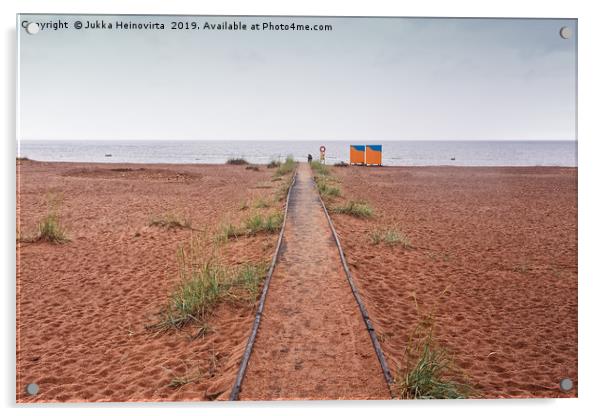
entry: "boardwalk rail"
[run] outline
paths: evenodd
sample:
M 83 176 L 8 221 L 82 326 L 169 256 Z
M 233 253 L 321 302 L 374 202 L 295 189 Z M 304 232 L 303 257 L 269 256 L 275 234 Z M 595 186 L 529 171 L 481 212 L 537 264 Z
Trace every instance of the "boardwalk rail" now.
M 266 276 L 263 288 L 258 307 L 256 312 L 251 334 L 248 339 L 236 379 L 230 395 L 229 400 L 234 401 L 238 400 L 242 384 L 247 368 L 260 323 L 269 286 L 279 255 L 284 233 L 288 211 L 291 192 L 295 184 L 296 178 L 296 170 L 293 175 L 292 181 L 287 193 L 286 201 L 283 220 L 278 240 L 271 264 Z
M 384 377 L 390 392 L 392 394 L 391 388 L 393 383 L 393 378 L 385 357 L 370 319 L 368 313 L 355 284 L 350 271 L 344 254 L 343 249 L 336 231 L 334 224 L 322 199 L 318 191 L 318 196 L 327 219 L 334 239 L 337 246 L 340 258 L 349 284 L 355 299 L 358 305 L 363 319 L 370 336 L 374 348 L 383 372 Z M 314 179 L 314 186 L 316 186 Z

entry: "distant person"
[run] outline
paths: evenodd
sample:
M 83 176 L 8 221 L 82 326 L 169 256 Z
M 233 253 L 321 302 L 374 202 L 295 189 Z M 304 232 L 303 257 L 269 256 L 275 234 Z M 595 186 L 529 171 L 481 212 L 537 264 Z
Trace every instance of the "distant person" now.
M 311 164 L 313 158 L 311 154 L 308 154 L 307 159 L 309 164 Z

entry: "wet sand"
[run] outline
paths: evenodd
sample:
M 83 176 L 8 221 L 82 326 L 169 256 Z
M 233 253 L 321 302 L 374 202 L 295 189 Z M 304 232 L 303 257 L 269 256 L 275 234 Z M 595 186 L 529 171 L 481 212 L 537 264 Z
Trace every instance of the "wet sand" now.
M 17 401 L 142 401 L 227 399 L 252 325 L 254 306 L 224 302 L 209 321 L 210 330 L 205 336 L 191 341 L 192 330 L 159 334 L 144 328 L 155 321 L 177 280 L 176 247 L 188 241 L 193 233 L 210 233 L 223 221 L 237 222 L 249 213 L 240 209 L 241 202 L 261 196 L 269 199 L 280 182 L 271 182 L 273 171 L 262 167 L 258 173 L 242 166 L 83 164 L 18 161 L 18 232 L 24 237 L 33 234 L 37 223 L 48 211 L 47 201 L 50 195 L 61 196 L 60 215 L 71 241 L 61 245 L 45 243 L 19 243 L 17 257 Z M 229 241 L 223 255 L 228 264 L 269 262 L 278 235 L 263 235 Z M 149 226 L 150 219 L 169 213 L 188 217 L 197 231 Z M 32 397 L 24 394 L 27 383 L 38 383 L 40 393 Z M 180 387 L 168 387 L 179 376 L 192 381 Z
M 403 354 L 410 335 L 420 320 L 432 312 L 436 318 L 435 329 L 436 338 L 452 355 L 460 372 L 464 372 L 480 397 L 577 397 L 577 169 L 544 167 L 514 168 L 461 168 L 451 167 L 371 168 L 334 168 L 334 173 L 341 178 L 344 198 L 368 201 L 375 210 L 375 219 L 364 220 L 334 213 L 333 218 L 354 277 L 375 326 L 391 370 L 404 366 Z M 368 233 L 376 227 L 386 227 L 397 225 L 410 240 L 413 248 L 371 243 Z M 576 385 L 570 392 L 561 392 L 558 387 L 560 379 L 570 377 Z
M 390 399 L 390 394 L 367 330 L 347 280 L 308 165 L 300 164 L 296 181 L 292 191 L 281 253 L 271 281 L 260 326 L 240 395 L 241 400 L 304 400 L 367 399 Z

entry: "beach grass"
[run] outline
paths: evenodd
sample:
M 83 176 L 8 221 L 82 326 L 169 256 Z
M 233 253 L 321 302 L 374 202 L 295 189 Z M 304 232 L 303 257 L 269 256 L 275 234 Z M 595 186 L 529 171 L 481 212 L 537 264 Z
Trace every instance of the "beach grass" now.
M 337 197 L 341 196 L 341 190 L 339 186 L 332 183 L 332 180 L 328 177 L 320 175 L 321 176 L 315 176 L 314 178 L 319 193 L 322 198 L 330 198 Z
M 226 161 L 226 164 L 235 165 L 247 165 L 250 163 L 243 158 L 231 158 Z
M 405 369 L 398 368 L 394 381 L 394 390 L 400 399 L 458 399 L 467 398 L 475 392 L 468 384 L 454 380 L 452 375 L 458 374 L 452 358 L 446 350 L 435 342 L 433 330 L 434 326 L 434 318 L 431 316 L 418 324 L 411 336 L 405 352 L 406 364 Z
M 69 241 L 65 231 L 61 224 L 58 212 L 52 212 L 48 213 L 37 225 L 37 233 L 33 240 L 36 241 L 44 241 L 57 244 L 61 244 Z
M 254 213 L 246 218 L 241 226 L 237 226 L 231 223 L 224 223 L 219 227 L 218 231 L 214 237 L 214 242 L 221 243 L 228 241 L 230 239 L 245 236 L 250 236 L 262 233 L 266 233 L 270 234 L 279 232 L 283 222 L 283 214 L 278 212 L 265 213 L 267 214 L 258 213 Z
M 48 206 L 46 215 L 36 224 L 36 233 L 31 237 L 24 237 L 20 235 L 20 229 L 18 233 L 19 241 L 31 243 L 41 241 L 56 244 L 61 244 L 71 241 L 68 237 L 65 229 L 61 223 L 59 211 L 62 199 L 61 195 L 50 193 L 46 197 Z
M 373 215 L 373 210 L 368 203 L 361 201 L 355 201 L 351 200 L 353 201 L 349 201 L 343 205 L 334 207 L 330 210 L 335 213 L 344 214 L 354 216 L 360 218 L 371 218 Z
M 153 217 L 149 222 L 149 226 L 153 226 L 162 227 L 168 229 L 192 229 L 192 224 L 191 219 L 182 215 L 172 213 L 168 213 L 161 216 Z
M 274 196 L 276 201 L 284 201 L 286 198 L 288 194 L 289 190 L 292 185 L 293 181 L 293 175 L 291 175 L 287 177 L 287 179 L 283 182 L 282 182 L 276 191 Z
M 321 175 L 326 176 L 330 175 L 330 169 L 326 165 L 321 163 L 318 161 L 312 161 L 310 166 L 314 173 Z
M 275 174 L 274 172 L 274 176 L 278 177 L 279 176 L 283 176 L 293 172 L 293 171 L 295 167 L 295 163 L 294 159 L 291 154 L 286 158 L 285 162 L 280 164 L 277 168 Z
M 259 214 L 255 214 L 247 218 L 244 223 L 244 227 L 246 235 L 252 235 L 264 232 L 269 233 L 274 233 L 279 231 L 282 225 L 283 221 L 283 214 L 279 212 L 277 213 L 270 213 L 265 215 Z
M 207 255 L 199 239 L 193 237 L 187 245 L 179 247 L 176 254 L 178 267 L 179 281 L 170 295 L 166 306 L 160 313 L 161 317 L 160 321 L 146 327 L 157 330 L 179 329 L 190 323 L 196 322 L 204 329 L 208 318 L 219 303 L 225 300 L 236 301 L 255 302 L 258 291 L 258 287 L 266 269 L 264 265 L 245 264 L 240 266 L 228 266 L 213 253 Z
M 412 247 L 410 239 L 401 231 L 396 227 L 386 227 L 382 228 L 376 228 L 370 231 L 369 236 L 372 244 L 375 245 L 382 243 L 389 245 L 395 245 L 399 244 L 405 248 L 410 248 Z

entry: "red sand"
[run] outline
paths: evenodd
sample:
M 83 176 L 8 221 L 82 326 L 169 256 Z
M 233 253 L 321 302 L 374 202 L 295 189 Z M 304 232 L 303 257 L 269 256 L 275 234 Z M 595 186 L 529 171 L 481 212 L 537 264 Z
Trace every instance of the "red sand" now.
M 381 168 L 335 168 L 335 174 L 341 178 L 345 199 L 364 199 L 375 208 L 376 218 L 367 220 L 334 214 L 333 218 L 355 279 L 382 341 L 382 347 L 393 371 L 400 366 L 408 338 L 420 319 L 435 310 L 437 340 L 453 355 L 456 363 L 466 374 L 482 397 L 577 397 L 577 170 L 573 168 L 465 168 L 443 167 Z M 375 227 L 396 224 L 409 237 L 414 248 L 405 249 L 400 246 L 372 245 L 367 233 Z M 559 380 L 570 377 L 576 385 L 572 391 L 564 393 L 559 390 Z
M 275 187 L 280 183 L 269 181 L 273 172 L 264 167 L 258 172 L 247 170 L 242 166 L 191 166 L 45 163 L 25 161 L 19 163 L 18 207 L 20 232 L 23 237 L 33 234 L 37 223 L 47 212 L 48 194 L 62 195 L 60 214 L 71 242 L 61 245 L 45 243 L 19 243 L 17 258 L 17 401 L 117 401 L 206 400 L 227 398 L 253 321 L 253 307 L 222 304 L 209 322 L 212 332 L 191 342 L 188 331 L 157 334 L 144 328 L 155 321 L 157 313 L 164 305 L 177 279 L 176 248 L 190 238 L 191 230 L 170 230 L 148 226 L 150 218 L 171 212 L 189 216 L 194 227 L 211 230 L 227 218 L 234 222 L 247 213 L 240 211 L 241 202 L 260 195 L 270 198 L 275 189 L 264 189 L 265 184 Z M 277 235 L 262 235 L 228 243 L 225 256 L 229 263 L 270 261 Z M 195 376 L 201 371 L 200 378 L 179 388 L 167 387 L 174 377 Z M 38 383 L 41 392 L 32 398 L 24 393 L 27 383 Z
M 260 326 L 240 395 L 242 400 L 275 400 L 307 399 L 318 400 L 349 399 L 391 399 L 383 374 L 361 315 L 348 283 L 308 165 L 303 163 L 299 168 L 296 183 L 292 191 L 281 253 L 271 281 Z

